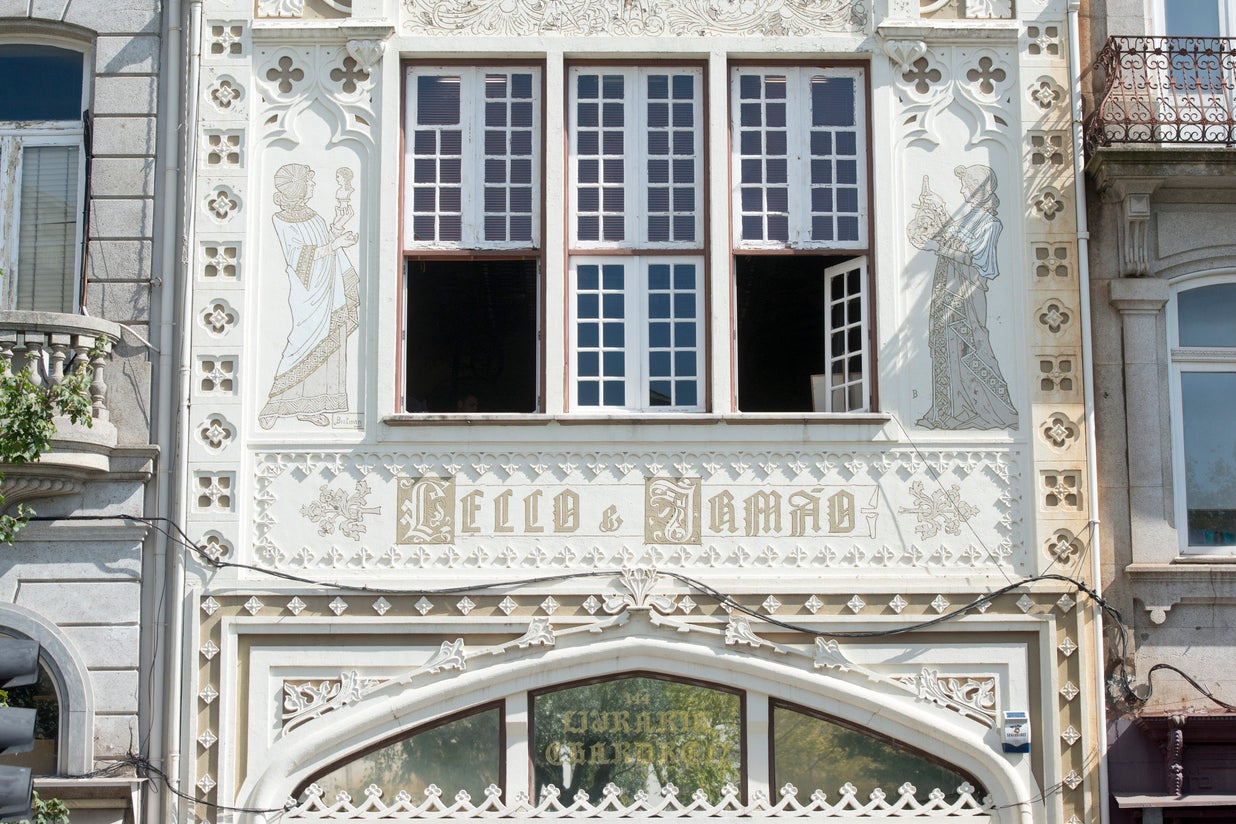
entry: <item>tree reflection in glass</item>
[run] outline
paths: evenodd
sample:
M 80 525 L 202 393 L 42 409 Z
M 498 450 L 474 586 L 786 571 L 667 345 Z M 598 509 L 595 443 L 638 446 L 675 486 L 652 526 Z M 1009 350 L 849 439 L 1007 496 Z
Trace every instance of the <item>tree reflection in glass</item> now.
M 330 802 L 343 790 L 358 802 L 363 800 L 365 790 L 371 783 L 382 789 L 384 798 L 391 800 L 399 790 L 407 791 L 416 804 L 425 800 L 424 791 L 431 783 L 442 789 L 442 803 L 450 805 L 459 791 L 467 791 L 474 806 L 484 803 L 484 790 L 491 784 L 500 784 L 501 742 L 500 732 L 501 714 L 496 706 L 421 731 L 348 762 L 312 780 L 324 789 L 323 798 Z
M 556 785 L 567 801 L 583 789 L 594 803 L 602 799 L 605 786 L 612 783 L 619 788 L 623 803 L 630 803 L 635 793 L 643 789 L 654 805 L 663 795 L 664 785 L 673 784 L 684 802 L 698 789 L 704 790 L 715 803 L 727 782 L 742 787 L 742 701 L 739 693 L 651 677 L 635 676 L 546 692 L 533 696 L 534 738 L 532 754 L 538 798 L 545 785 Z
M 774 703 L 772 710 L 773 736 L 773 779 L 778 792 L 787 783 L 796 786 L 798 802 L 806 804 L 815 790 L 823 790 L 831 801 L 837 801 L 839 788 L 848 782 L 856 786 L 858 799 L 866 801 L 873 789 L 880 788 L 895 802 L 899 786 L 907 782 L 917 789 L 916 797 L 922 802 L 932 790 L 938 788 L 951 798 L 956 796 L 956 788 L 965 782 L 978 786 L 973 779 L 928 758 L 926 754 L 914 751 L 877 737 Z M 976 790 L 975 797 L 982 798 L 984 792 Z

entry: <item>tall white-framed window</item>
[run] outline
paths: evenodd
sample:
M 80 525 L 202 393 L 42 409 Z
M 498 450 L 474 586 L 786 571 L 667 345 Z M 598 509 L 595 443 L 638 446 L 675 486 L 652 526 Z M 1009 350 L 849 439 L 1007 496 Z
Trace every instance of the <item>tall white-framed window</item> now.
M 72 313 L 80 306 L 86 184 L 86 156 L 83 125 L 84 53 L 52 45 L 0 43 L 0 270 L 4 271 L 5 305 L 16 309 Z
M 1236 276 L 1192 278 L 1177 285 L 1167 309 L 1171 372 L 1171 402 L 1176 522 L 1183 552 L 1191 553 L 1236 552 L 1236 431 L 1231 424 L 1231 410 L 1236 403 L 1236 326 L 1230 321 L 1236 311 Z
M 409 250 L 431 248 L 496 249 L 528 249 L 540 246 L 541 132 L 541 68 L 536 66 L 410 66 L 406 68 L 404 218 L 404 247 Z
M 404 280 L 402 410 L 420 414 L 532 413 L 540 411 L 542 171 L 542 67 L 538 65 L 427 65 L 405 64 L 404 161 Z
M 569 197 L 571 244 L 573 248 L 701 248 L 703 241 L 703 69 L 692 67 L 574 67 L 569 70 Z
M 730 70 L 731 156 L 731 203 L 737 345 L 735 350 L 738 408 L 745 412 L 859 412 L 873 408 L 870 278 L 868 260 L 869 214 L 869 153 L 866 78 L 862 67 L 797 65 L 763 66 L 734 65 Z
M 848 67 L 737 67 L 731 69 L 732 204 L 733 232 L 737 249 L 866 249 L 868 233 L 868 170 L 865 90 L 863 69 Z
M 567 343 L 570 379 L 568 405 L 573 411 L 696 412 L 705 410 L 704 257 L 704 72 L 702 67 L 685 65 L 575 65 L 567 73 L 569 301 Z

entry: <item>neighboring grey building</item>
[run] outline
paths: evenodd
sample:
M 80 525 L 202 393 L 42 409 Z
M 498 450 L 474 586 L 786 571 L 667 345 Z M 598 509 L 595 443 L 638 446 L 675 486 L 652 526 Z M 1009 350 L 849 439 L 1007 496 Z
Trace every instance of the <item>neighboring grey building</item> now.
M 17 760 L 34 766 L 39 793 L 67 802 L 74 824 L 137 821 L 143 784 L 130 763 L 91 779 L 71 778 L 107 767 L 151 746 L 150 703 L 158 685 L 142 673 L 157 672 L 151 648 L 153 590 L 142 590 L 155 576 L 158 533 L 134 518 L 158 514 L 155 382 L 158 350 L 170 354 L 172 342 L 157 328 L 162 268 L 153 262 L 161 255 L 162 192 L 165 156 L 177 146 L 161 144 L 159 114 L 165 21 L 159 0 L 38 2 L 0 1 L 0 339 L 0 353 L 16 367 L 34 361 L 39 380 L 53 382 L 87 362 L 94 366 L 91 427 L 59 421 L 53 447 L 36 465 L 2 467 L 7 505 L 29 504 L 39 516 L 21 531 L 14 545 L 0 549 L 0 633 L 40 642 L 45 679 L 16 701 L 33 702 L 40 711 L 36 751 Z
M 1236 162 L 1233 110 L 1236 4 L 1225 0 L 1098 0 L 1089 4 L 1091 74 L 1087 80 L 1090 253 L 1096 407 L 1105 594 L 1123 615 L 1128 641 L 1126 663 L 1136 698 L 1121 685 L 1118 639 L 1109 631 L 1109 751 L 1112 822 L 1231 820 L 1236 813 L 1236 716 L 1229 705 L 1236 700 L 1233 630 L 1236 626 L 1236 429 L 1232 426 L 1236 389 Z M 1228 705 L 1210 699 L 1178 672 L 1151 670 L 1159 663 L 1175 666 Z

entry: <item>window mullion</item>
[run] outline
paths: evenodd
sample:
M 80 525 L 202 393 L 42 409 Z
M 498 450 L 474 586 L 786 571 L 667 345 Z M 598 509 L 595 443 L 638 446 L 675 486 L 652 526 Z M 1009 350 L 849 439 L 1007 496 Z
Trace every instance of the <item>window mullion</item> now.
M 648 352 L 649 348 L 647 299 L 649 287 L 648 278 L 648 259 L 641 257 L 628 258 L 636 276 L 627 279 L 629 315 L 632 321 L 628 328 L 627 337 L 628 342 L 627 365 L 630 380 L 627 390 L 627 408 L 645 412 L 649 406 Z
M 647 175 L 647 118 L 646 71 L 641 69 L 627 69 L 626 98 L 628 117 L 625 141 L 626 181 L 624 200 L 625 213 L 630 219 L 627 223 L 626 245 L 632 248 L 646 248 L 648 241 L 646 207 L 648 182 Z
M 786 120 L 787 142 L 790 147 L 789 158 L 789 245 L 794 248 L 803 248 L 809 242 L 810 188 L 810 161 L 809 142 L 811 114 L 810 108 L 811 100 L 810 95 L 805 93 L 805 79 L 809 76 L 802 68 L 786 71 L 787 89 L 787 116 Z
M 485 108 L 484 90 L 479 68 L 469 68 L 460 71 L 460 87 L 461 103 L 465 100 L 470 102 L 466 111 L 461 107 L 460 117 L 463 184 L 460 192 L 462 215 L 461 240 L 465 247 L 476 248 L 482 245 L 484 217 L 483 202 L 483 171 L 484 144 L 483 140 Z
M 579 128 L 578 105 L 578 76 L 581 70 L 577 67 L 571 67 L 566 73 L 566 90 L 567 110 L 564 124 L 567 138 L 566 147 L 567 224 L 568 245 L 573 248 L 579 244 L 578 229 L 578 140 Z

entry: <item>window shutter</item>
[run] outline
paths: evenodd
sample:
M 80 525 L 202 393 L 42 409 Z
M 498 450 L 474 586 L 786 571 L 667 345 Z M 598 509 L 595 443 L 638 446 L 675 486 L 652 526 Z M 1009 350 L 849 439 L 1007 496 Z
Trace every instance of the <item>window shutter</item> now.
M 79 148 L 75 146 L 36 146 L 23 149 L 21 162 L 16 304 L 18 309 L 57 312 L 73 312 L 76 275 L 76 256 L 79 213 Z

